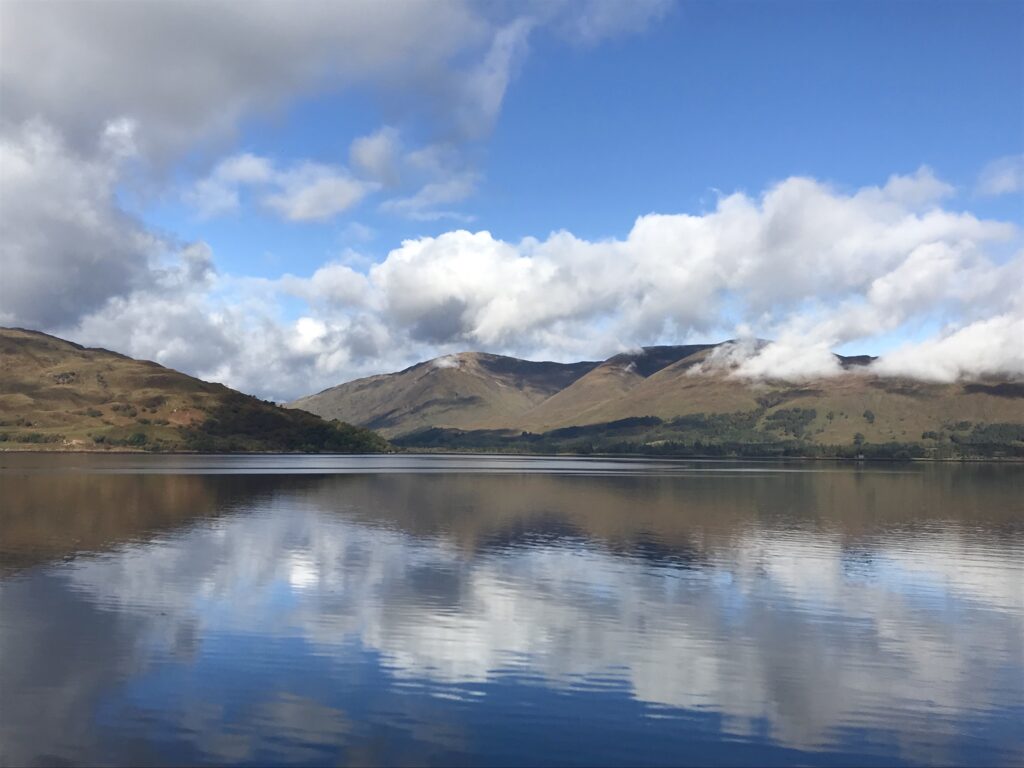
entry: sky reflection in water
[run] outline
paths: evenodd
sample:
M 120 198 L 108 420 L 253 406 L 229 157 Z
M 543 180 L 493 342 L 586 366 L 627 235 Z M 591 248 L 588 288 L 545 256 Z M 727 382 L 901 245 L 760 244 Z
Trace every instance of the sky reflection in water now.
M 1011 467 L 850 468 L 825 465 L 753 465 L 469 459 L 343 459 L 262 457 L 257 459 L 24 457 L 3 459 L 0 561 L 0 759 L 4 763 L 526 763 L 589 764 L 941 763 L 1014 764 L 1024 760 L 1019 724 L 1024 712 L 1024 471 Z

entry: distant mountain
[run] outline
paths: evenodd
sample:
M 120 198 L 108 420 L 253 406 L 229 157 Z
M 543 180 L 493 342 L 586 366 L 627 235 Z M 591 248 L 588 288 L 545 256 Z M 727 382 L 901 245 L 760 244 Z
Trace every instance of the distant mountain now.
M 798 382 L 735 377 L 728 367 L 703 365 L 719 344 L 648 347 L 599 362 L 540 363 L 480 353 L 460 353 L 421 363 L 402 371 L 348 382 L 289 404 L 328 418 L 338 418 L 381 431 L 397 445 L 415 448 L 550 451 L 597 451 L 721 455 L 1024 456 L 1024 382 L 1007 380 L 942 384 L 872 374 L 870 356 L 837 356 L 847 374 Z
M 564 389 L 597 366 L 596 362 L 573 363 L 535 362 L 482 353 L 464 353 L 439 358 L 415 365 L 400 372 L 359 379 L 289 403 L 289 407 L 300 408 L 324 417 L 357 423 L 385 434 L 399 434 L 437 425 L 471 429 L 483 425 L 511 423 L 523 414 Z
M 20 329 L 0 328 L 0 450 L 101 450 L 374 452 L 386 449 L 388 444 L 373 432 L 346 424 L 326 421 L 305 411 L 283 408 L 217 384 L 208 383 L 148 361 L 139 361 L 108 350 L 88 348 L 38 332 Z

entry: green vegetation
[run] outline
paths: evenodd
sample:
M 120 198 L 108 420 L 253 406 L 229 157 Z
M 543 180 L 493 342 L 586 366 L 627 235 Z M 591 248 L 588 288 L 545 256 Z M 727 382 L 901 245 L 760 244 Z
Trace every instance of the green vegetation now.
M 824 444 L 808 440 L 809 431 L 817 416 L 815 409 L 791 408 L 768 412 L 763 406 L 755 410 L 723 414 L 693 414 L 666 420 L 651 416 L 630 418 L 605 423 L 552 430 L 541 434 L 508 430 L 462 430 L 433 427 L 393 438 L 392 443 L 397 447 L 414 450 L 456 450 L 522 453 L 604 453 L 664 456 L 854 458 L 898 460 L 929 458 L 1024 458 L 1024 425 L 1005 423 L 978 425 L 966 436 L 954 434 L 949 438 L 921 436 L 930 443 L 901 441 L 871 442 L 858 432 L 849 444 Z
M 10 433 L 0 433 L 0 442 L 10 442 L 28 444 L 43 444 L 60 442 L 64 437 L 59 434 L 50 434 L 34 432 L 9 434 Z
M 794 408 L 779 410 L 769 414 L 765 420 L 766 427 L 773 430 L 777 430 L 794 437 L 802 437 L 817 415 L 816 409 Z
M 182 430 L 186 449 L 202 452 L 221 452 L 267 450 L 310 452 L 372 453 L 386 451 L 388 447 L 387 442 L 371 431 L 334 420 L 329 422 L 301 410 L 287 410 L 246 395 L 233 393 L 197 427 Z

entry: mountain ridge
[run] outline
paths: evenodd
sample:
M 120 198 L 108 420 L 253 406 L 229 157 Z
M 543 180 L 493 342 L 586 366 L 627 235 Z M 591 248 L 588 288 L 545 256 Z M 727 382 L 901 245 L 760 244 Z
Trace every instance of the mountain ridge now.
M 721 343 L 648 347 L 616 354 L 605 360 L 576 363 L 539 363 L 476 352 L 460 353 L 424 361 L 397 372 L 346 382 L 289 404 L 329 418 L 341 418 L 376 429 L 400 446 L 424 448 L 591 450 L 613 448 L 654 452 L 667 443 L 688 450 L 696 443 L 719 446 L 727 438 L 737 446 L 757 445 L 815 452 L 836 445 L 857 453 L 882 444 L 892 453 L 896 444 L 917 456 L 964 455 L 966 445 L 1001 445 L 1004 435 L 1012 436 L 1004 452 L 1024 451 L 1024 383 L 1011 378 L 990 381 L 942 383 L 876 374 L 870 367 L 876 358 L 868 355 L 835 355 L 844 373 L 792 381 L 776 378 L 740 378 L 715 350 L 735 341 Z M 506 370 L 518 371 L 543 364 L 563 373 L 561 380 L 496 375 L 485 363 L 498 358 Z M 589 443 L 566 441 L 569 435 L 594 437 Z

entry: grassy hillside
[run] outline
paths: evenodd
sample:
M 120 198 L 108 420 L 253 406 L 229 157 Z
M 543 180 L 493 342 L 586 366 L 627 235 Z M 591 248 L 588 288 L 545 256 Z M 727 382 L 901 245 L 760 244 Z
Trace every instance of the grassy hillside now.
M 658 375 L 661 371 L 675 367 L 685 370 L 715 345 L 669 346 L 643 348 L 640 352 L 615 355 L 602 363 L 564 389 L 521 415 L 514 425 L 526 430 L 540 432 L 559 427 L 608 421 L 607 413 L 631 412 L 633 393 L 650 378 Z
M 217 384 L 207 383 L 149 361 L 140 361 L 103 349 L 89 349 L 39 332 L 17 329 L 0 329 L 0 449 L 7 450 L 279 451 L 372 452 L 386 449 L 387 443 L 369 430 L 337 422 L 328 422 L 305 411 L 282 408 Z
M 387 436 L 404 433 L 440 424 L 453 427 L 470 428 L 514 421 L 522 414 L 557 393 L 594 368 L 598 363 L 586 362 L 570 364 L 526 361 L 508 357 L 479 353 L 463 353 L 421 363 L 400 372 L 359 379 L 295 401 L 288 406 L 304 409 L 326 418 L 339 419 L 374 429 Z
M 640 452 L 649 454 L 758 456 L 773 455 L 894 457 L 1024 457 L 1024 382 L 1000 380 L 943 384 L 874 375 L 867 356 L 840 358 L 845 374 L 800 382 L 741 379 L 721 370 L 706 372 L 699 368 L 715 345 L 696 345 L 687 347 L 652 347 L 592 365 L 552 393 L 501 380 L 477 362 L 484 355 L 459 355 L 460 366 L 432 361 L 396 374 L 361 380 L 329 390 L 329 402 L 319 394 L 299 402 L 312 411 L 338 413 L 386 431 L 396 445 L 414 449 L 451 449 L 547 452 Z M 373 400 L 356 396 L 370 389 Z
M 562 428 L 541 433 L 509 430 L 465 430 L 430 428 L 392 439 L 395 446 L 413 450 L 456 450 L 551 454 L 556 453 L 590 454 L 595 453 L 720 457 L 787 457 L 899 459 L 927 458 L 940 459 L 974 458 L 1024 459 L 1024 424 L 1011 422 L 973 423 L 969 421 L 945 422 L 939 431 L 923 433 L 916 438 L 873 441 L 858 432 L 848 441 L 826 441 L 813 426 L 819 415 L 815 409 L 798 407 L 769 410 L 761 407 L 751 411 L 713 414 L 699 413 L 666 420 L 653 416 L 627 418 L 612 422 Z

